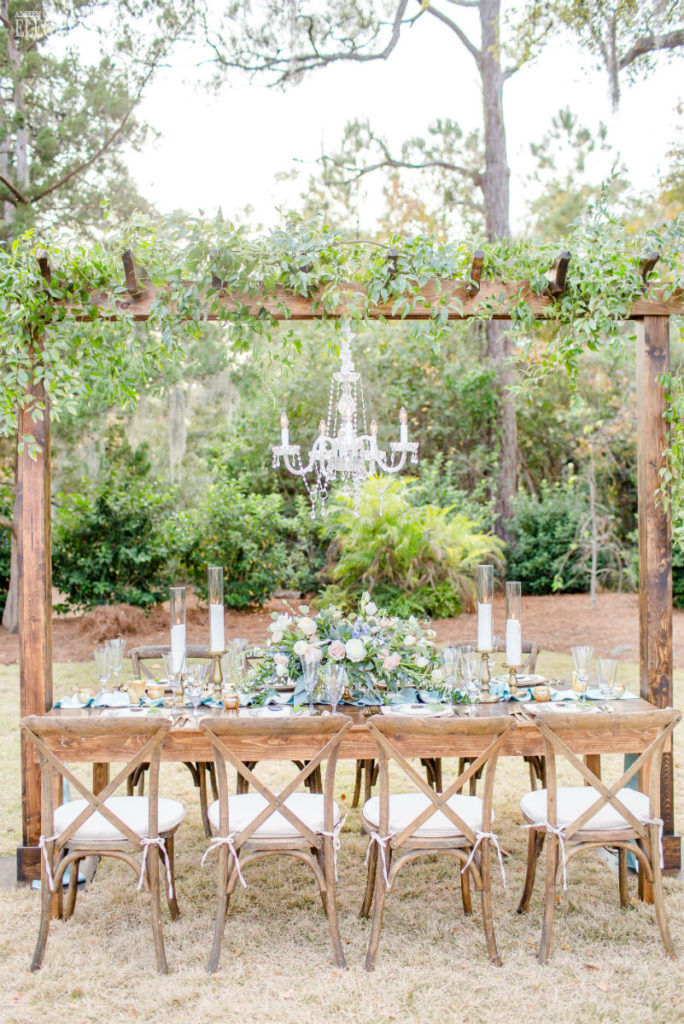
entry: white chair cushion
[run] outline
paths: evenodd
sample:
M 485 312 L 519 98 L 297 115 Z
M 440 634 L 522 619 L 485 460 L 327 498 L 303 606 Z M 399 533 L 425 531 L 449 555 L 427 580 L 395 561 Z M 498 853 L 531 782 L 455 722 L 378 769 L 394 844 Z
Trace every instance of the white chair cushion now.
M 557 819 L 558 827 L 565 828 L 591 806 L 601 795 L 592 787 L 584 786 L 559 787 L 557 791 Z M 528 792 L 521 800 L 520 805 L 523 814 L 528 822 L 541 824 L 547 821 L 547 789 Z M 607 803 L 582 828 L 588 830 L 613 830 L 631 827 L 629 822 L 611 805 Z M 623 788 L 615 795 L 638 820 L 643 821 L 649 818 L 649 800 L 647 795 L 629 788 Z
M 106 800 L 106 806 L 132 829 L 140 837 L 148 837 L 149 799 L 144 796 L 114 796 Z M 121 832 L 100 813 L 96 811 L 83 823 L 74 835 L 70 837 L 69 842 L 113 842 L 128 838 Z M 169 832 L 178 826 L 185 816 L 184 806 L 179 802 L 170 799 L 158 798 L 158 827 L 160 833 Z M 54 811 L 54 830 L 56 835 L 61 835 L 87 805 L 87 801 L 81 799 L 62 804 Z
M 389 833 L 398 833 L 420 814 L 430 803 L 429 799 L 424 793 L 403 793 L 389 795 Z M 461 819 L 474 830 L 480 830 L 482 822 L 482 800 L 476 796 L 457 794 L 449 798 L 448 804 Z M 420 838 L 433 838 L 462 835 L 462 831 L 441 811 L 434 814 L 412 834 Z M 378 829 L 380 822 L 380 797 L 373 797 L 364 804 L 363 817 L 374 829 Z
M 262 812 L 267 805 L 267 800 L 260 794 L 248 793 L 229 796 L 229 827 L 231 835 L 239 833 Z M 285 801 L 285 805 L 313 831 L 318 833 L 324 831 L 324 796 L 319 794 L 302 793 L 292 793 Z M 301 832 L 286 818 L 281 814 L 277 812 L 271 814 L 249 838 L 254 839 L 286 839 L 301 836 Z M 220 819 L 219 800 L 210 805 L 207 813 L 210 824 L 217 833 L 220 828 Z M 334 801 L 333 806 L 333 823 L 337 824 L 341 816 L 340 807 Z

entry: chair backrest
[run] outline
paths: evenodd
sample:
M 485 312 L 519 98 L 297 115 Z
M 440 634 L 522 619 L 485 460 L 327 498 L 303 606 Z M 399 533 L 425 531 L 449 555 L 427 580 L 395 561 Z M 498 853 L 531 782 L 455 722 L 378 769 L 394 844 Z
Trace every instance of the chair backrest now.
M 280 718 L 269 721 L 261 717 L 206 717 L 201 720 L 200 728 L 210 739 L 215 757 L 220 805 L 220 835 L 229 836 L 229 791 L 226 767 L 230 764 L 247 783 L 266 800 L 265 809 L 234 838 L 237 845 L 243 844 L 276 810 L 315 846 L 318 838 L 305 823 L 284 804 L 287 798 L 298 789 L 317 767 L 325 760 L 324 803 L 324 827 L 329 833 L 333 828 L 334 779 L 340 742 L 352 724 L 351 718 L 341 713 L 327 716 Z M 245 764 L 263 759 L 289 761 L 295 759 L 306 761 L 303 768 L 278 794 L 274 792 Z
M 639 772 L 645 769 L 649 782 L 649 817 L 653 822 L 660 818 L 660 778 L 663 753 L 674 729 L 682 717 L 681 712 L 675 709 L 654 710 L 603 714 L 558 713 L 553 715 L 540 713 L 535 717 L 535 725 L 543 737 L 546 762 L 547 794 L 547 819 L 550 826 L 557 827 L 557 758 L 561 758 L 573 767 L 582 780 L 597 791 L 597 799 L 564 829 L 566 840 L 578 832 L 604 807 L 609 804 L 626 820 L 625 827 L 632 827 L 641 838 L 647 839 L 647 831 L 637 818 L 615 795 Z M 615 735 L 633 733 L 638 746 L 648 744 L 643 751 L 615 782 L 609 785 L 596 775 L 572 749 L 572 734 L 593 733 Z
M 72 793 L 77 792 L 86 800 L 86 806 L 61 834 L 56 841 L 57 848 L 67 845 L 69 840 L 94 813 L 98 812 L 129 840 L 138 845 L 140 837 L 104 803 L 136 770 L 139 765 L 149 763 L 149 802 L 148 837 L 158 837 L 158 791 L 161 751 L 165 736 L 171 727 L 169 719 L 127 718 L 71 718 L 50 715 L 46 716 L 30 716 L 20 720 L 20 727 L 35 748 L 41 768 L 41 830 L 44 835 L 52 835 L 54 831 L 54 778 L 60 776 L 69 783 Z M 120 748 L 122 739 L 131 757 L 111 781 L 96 795 L 71 770 L 66 762 L 78 760 L 78 749 L 84 740 L 101 741 L 103 759 L 105 761 L 107 741 L 113 739 Z
M 154 678 L 154 674 L 145 663 L 147 661 L 160 662 L 164 653 L 168 653 L 171 649 L 170 645 L 148 645 L 132 648 L 129 652 L 135 677 L 142 675 L 150 679 Z M 204 660 L 211 661 L 211 653 L 208 645 L 186 645 L 186 655 L 187 659 Z
M 416 719 L 399 714 L 376 716 L 367 723 L 376 743 L 379 765 L 380 836 L 387 836 L 389 827 L 389 764 L 393 761 L 429 801 L 425 808 L 391 840 L 397 846 L 407 839 L 437 811 L 441 811 L 472 844 L 476 841 L 475 831 L 447 803 L 450 798 L 461 791 L 466 783 L 484 768 L 484 789 L 482 799 L 482 831 L 487 832 L 491 826 L 493 785 L 496 765 L 501 746 L 508 732 L 516 727 L 515 720 L 510 716 L 497 716 L 478 718 L 452 718 Z M 418 740 L 425 743 L 425 749 L 443 749 L 445 744 L 450 756 L 471 758 L 463 772 L 440 793 L 430 787 L 406 758 L 415 755 Z M 467 740 L 476 739 L 476 746 L 484 746 L 481 752 L 475 756 L 473 743 Z

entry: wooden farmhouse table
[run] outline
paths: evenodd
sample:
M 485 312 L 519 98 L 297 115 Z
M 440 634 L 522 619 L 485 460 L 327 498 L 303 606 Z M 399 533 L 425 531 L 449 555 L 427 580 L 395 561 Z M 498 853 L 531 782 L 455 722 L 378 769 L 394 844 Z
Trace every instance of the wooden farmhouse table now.
M 92 763 L 100 781 L 106 777 L 106 765 L 128 759 L 133 748 L 125 739 L 105 736 L 97 738 L 65 738 L 59 745 L 60 755 L 67 761 Z M 576 754 L 595 758 L 593 764 L 598 764 L 601 754 L 640 753 L 648 744 L 648 731 L 637 729 L 620 734 L 581 732 L 564 734 L 569 745 Z M 213 759 L 210 743 L 188 711 L 181 724 L 172 728 L 166 737 L 161 760 L 168 762 L 209 761 Z M 368 719 L 364 709 L 342 705 L 337 710 L 352 717 L 353 726 L 343 737 L 339 753 L 341 759 L 370 759 L 376 756 L 375 744 L 367 725 Z M 411 749 L 407 748 L 409 756 L 437 758 L 478 756 L 488 744 L 477 736 L 462 736 L 455 740 L 431 741 L 429 750 L 425 746 L 425 741 L 416 736 Z M 501 750 L 502 756 L 543 755 L 543 744 L 541 736 L 532 723 L 528 724 L 519 720 L 518 727 L 507 735 Z M 266 740 L 250 739 L 234 746 L 235 753 L 246 761 L 274 760 Z M 474 705 L 469 708 L 470 714 L 477 717 L 506 715 L 521 709 L 523 705 L 516 702 L 500 702 L 494 704 Z M 93 718 L 96 714 L 101 722 L 116 718 L 116 710 L 54 709 L 49 714 L 67 717 Z M 621 713 L 644 713 L 655 706 L 640 698 L 615 702 L 611 705 Z M 303 737 L 292 743 L 291 759 L 304 759 L 314 753 L 314 746 Z M 242 709 L 238 712 L 201 707 L 197 721 L 207 716 L 228 715 L 250 716 L 250 709 Z M 553 715 L 552 710 L 539 713 Z M 595 710 L 596 715 L 607 713 Z

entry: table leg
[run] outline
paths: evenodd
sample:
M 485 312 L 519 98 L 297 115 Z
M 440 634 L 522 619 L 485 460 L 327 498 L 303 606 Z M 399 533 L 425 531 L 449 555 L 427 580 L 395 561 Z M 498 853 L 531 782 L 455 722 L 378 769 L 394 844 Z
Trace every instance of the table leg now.
M 110 768 L 109 763 L 99 763 L 95 762 L 93 765 L 93 793 L 97 794 L 103 790 L 109 782 L 110 776 Z
M 601 754 L 586 754 L 584 758 L 585 765 L 592 771 L 597 778 L 601 778 Z M 585 781 L 585 785 L 589 785 L 589 783 Z

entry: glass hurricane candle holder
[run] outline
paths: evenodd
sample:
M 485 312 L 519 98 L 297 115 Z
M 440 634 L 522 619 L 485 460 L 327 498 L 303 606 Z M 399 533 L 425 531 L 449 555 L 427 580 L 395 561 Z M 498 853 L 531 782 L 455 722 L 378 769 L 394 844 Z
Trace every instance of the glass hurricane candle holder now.
M 171 650 L 173 658 L 174 671 L 179 672 L 186 655 L 186 587 L 171 587 L 169 591 L 170 599 Z
M 487 653 L 492 651 L 493 647 L 493 565 L 479 565 L 477 571 L 477 645 L 479 653 Z

